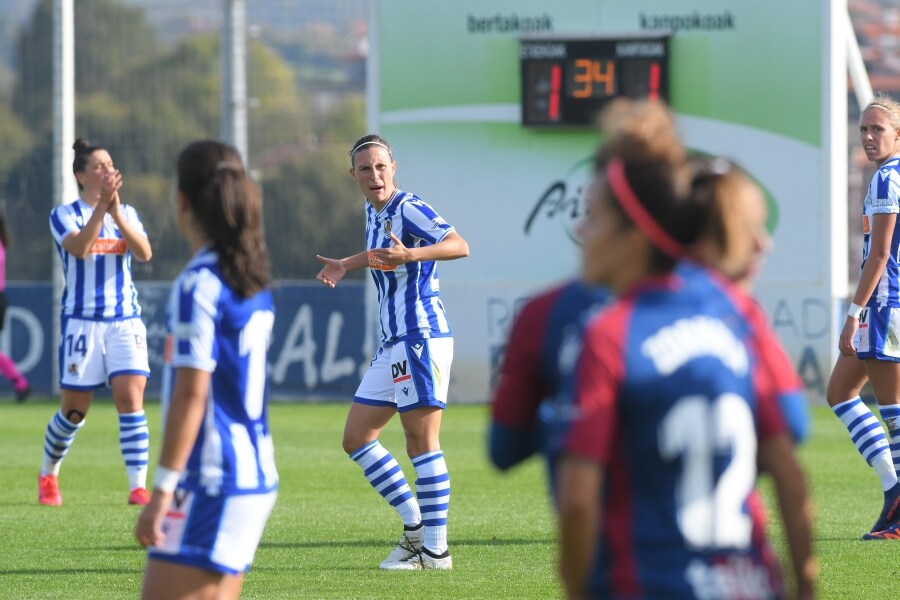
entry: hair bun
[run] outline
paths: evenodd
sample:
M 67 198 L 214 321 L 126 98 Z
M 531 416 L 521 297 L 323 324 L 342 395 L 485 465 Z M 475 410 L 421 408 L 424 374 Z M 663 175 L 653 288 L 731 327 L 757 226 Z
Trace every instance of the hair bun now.
M 90 147 L 90 144 L 85 139 L 81 138 L 77 138 L 73 144 L 72 149 L 78 152 Z
M 600 128 L 609 136 L 605 144 L 613 154 L 626 161 L 661 161 L 674 166 L 681 165 L 686 159 L 686 151 L 678 135 L 671 113 L 661 103 L 645 101 L 634 101 L 623 99 L 618 99 L 611 102 L 601 115 Z

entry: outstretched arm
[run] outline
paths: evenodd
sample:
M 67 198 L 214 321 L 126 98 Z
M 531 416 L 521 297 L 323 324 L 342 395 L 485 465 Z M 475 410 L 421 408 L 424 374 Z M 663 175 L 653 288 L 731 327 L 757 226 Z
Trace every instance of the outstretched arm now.
M 368 266 L 367 252 L 364 251 L 357 254 L 341 259 L 337 259 L 329 258 L 317 255 L 316 259 L 325 264 L 315 278 L 328 287 L 334 288 L 343 278 L 347 272 L 360 269 Z

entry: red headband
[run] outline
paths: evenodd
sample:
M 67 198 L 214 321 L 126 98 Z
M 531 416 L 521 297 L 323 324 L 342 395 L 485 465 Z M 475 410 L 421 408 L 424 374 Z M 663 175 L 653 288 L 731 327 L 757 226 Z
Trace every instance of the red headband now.
M 685 255 L 685 248 L 664 230 L 660 226 L 646 210 L 633 192 L 626 178 L 622 161 L 618 159 L 611 159 L 607 165 L 606 174 L 609 185 L 614 197 L 627 215 L 649 239 L 651 243 L 671 258 L 678 259 Z

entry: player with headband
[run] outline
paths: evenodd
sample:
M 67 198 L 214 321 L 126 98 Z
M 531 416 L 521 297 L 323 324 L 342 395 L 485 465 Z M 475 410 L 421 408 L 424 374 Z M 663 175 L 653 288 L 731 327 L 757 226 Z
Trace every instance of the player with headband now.
M 450 477 L 439 439 L 442 412 L 446 405 L 453 349 L 452 331 L 440 298 L 436 261 L 467 257 L 468 245 L 455 229 L 415 194 L 398 189 L 393 181 L 396 167 L 389 144 L 378 135 L 367 135 L 357 141 L 350 152 L 351 174 L 366 199 L 366 251 L 341 259 L 317 257 L 324 265 L 316 278 L 330 288 L 338 284 L 348 271 L 369 267 L 378 294 L 381 325 L 381 343 L 355 394 L 346 421 L 342 444 L 349 457 L 360 466 L 367 480 L 398 513 L 404 524 L 404 532 L 397 546 L 380 565 L 383 570 L 452 569 L 447 536 L 447 519 L 450 497 Z M 417 474 L 415 497 L 396 458 L 377 440 L 382 430 L 397 412 L 407 439 L 406 449 Z
M 771 474 L 778 494 L 800 598 L 811 598 L 814 572 L 806 491 L 790 437 L 773 396 L 760 388 L 761 377 L 747 321 L 729 283 L 698 268 L 686 275 L 675 268 L 702 233 L 710 210 L 702 196 L 693 193 L 695 173 L 675 132 L 671 116 L 661 104 L 620 102 L 608 108 L 607 138 L 597 154 L 595 178 L 588 193 L 588 213 L 582 228 L 582 278 L 586 283 L 604 285 L 618 298 L 589 323 L 574 375 L 573 418 L 563 437 L 557 472 L 561 576 L 570 597 L 634 597 L 723 598 L 735 588 L 749 598 L 780 598 L 785 594 L 780 571 L 768 545 L 754 487 L 758 465 Z M 730 502 L 719 501 L 726 486 Z

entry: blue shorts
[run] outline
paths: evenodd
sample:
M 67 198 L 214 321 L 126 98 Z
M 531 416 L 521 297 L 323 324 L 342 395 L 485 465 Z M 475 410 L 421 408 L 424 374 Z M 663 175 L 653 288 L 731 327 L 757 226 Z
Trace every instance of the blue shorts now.
M 434 406 L 444 409 L 446 404 L 453 353 L 453 337 L 444 337 L 400 341 L 390 346 L 380 346 L 354 396 L 354 402 L 375 406 L 395 407 L 400 413 L 420 407 Z
M 854 344 L 857 350 L 857 358 L 862 359 L 868 359 L 872 358 L 880 360 L 900 362 L 900 307 L 885 307 L 881 308 L 865 306 L 859 318 L 859 327 L 854 338 Z
M 192 492 L 179 488 L 162 525 L 166 538 L 162 546 L 149 548 L 148 558 L 172 562 L 191 567 L 233 575 L 248 571 L 260 541 L 265 525 L 275 503 L 277 491 L 259 494 L 209 496 L 203 492 Z

